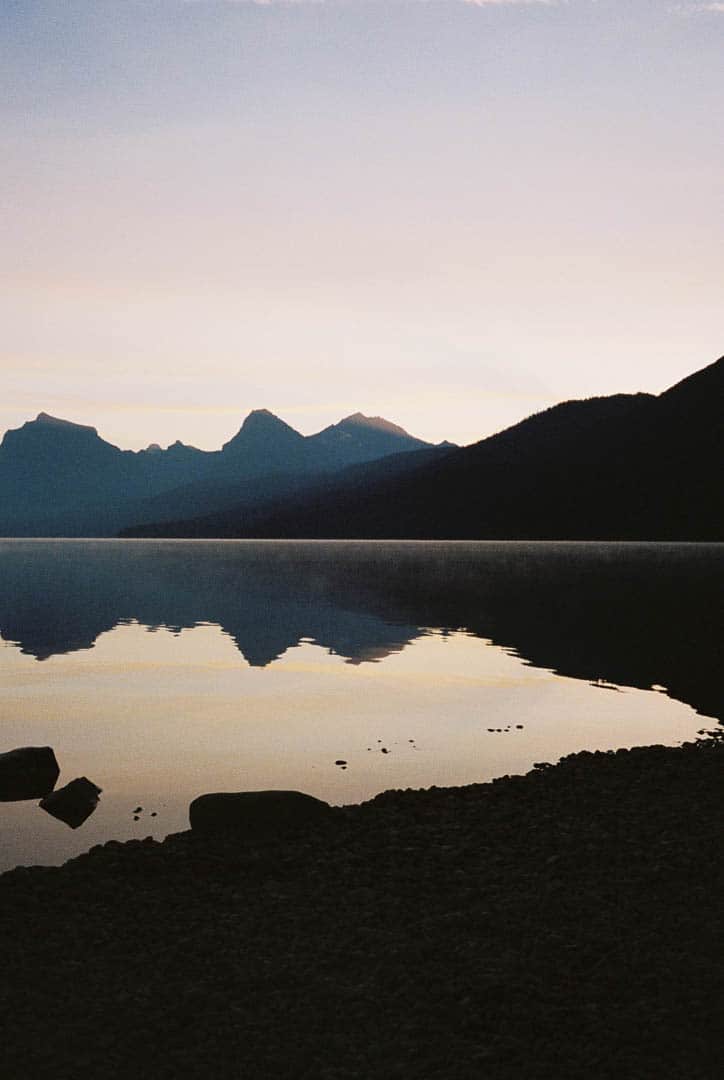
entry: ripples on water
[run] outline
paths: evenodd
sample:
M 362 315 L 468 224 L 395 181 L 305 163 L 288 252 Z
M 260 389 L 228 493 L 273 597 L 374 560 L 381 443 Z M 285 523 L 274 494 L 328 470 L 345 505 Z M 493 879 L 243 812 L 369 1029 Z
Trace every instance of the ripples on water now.
M 76 834 L 29 803 L 0 805 L 3 864 L 59 861 L 103 839 L 165 834 L 186 827 L 187 802 L 202 791 L 294 786 L 338 803 L 358 801 L 386 788 L 468 783 L 522 770 L 572 751 L 687 740 L 723 716 L 720 688 L 724 545 L 465 543 L 29 541 L 0 541 L 0 611 L 3 749 L 30 744 L 54 745 L 62 770 L 59 784 L 84 774 L 105 789 L 98 810 Z

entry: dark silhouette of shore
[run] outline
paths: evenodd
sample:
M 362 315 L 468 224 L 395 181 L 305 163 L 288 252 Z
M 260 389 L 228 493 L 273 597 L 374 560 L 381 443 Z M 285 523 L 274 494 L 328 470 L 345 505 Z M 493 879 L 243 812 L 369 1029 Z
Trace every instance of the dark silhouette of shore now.
M 723 743 L 716 740 L 677 748 L 653 747 L 607 754 L 578 754 L 527 775 L 464 788 L 386 793 L 363 805 L 337 809 L 329 825 L 254 844 L 186 833 L 155 841 L 110 842 L 59 868 L 18 869 L 0 877 L 0 908 L 3 914 L 3 1076 L 54 1080 L 93 1071 L 109 1078 L 277 1077 L 281 1080 L 501 1079 L 710 1080 L 719 1075 L 722 1047 L 719 1007 L 722 901 L 719 842 Z

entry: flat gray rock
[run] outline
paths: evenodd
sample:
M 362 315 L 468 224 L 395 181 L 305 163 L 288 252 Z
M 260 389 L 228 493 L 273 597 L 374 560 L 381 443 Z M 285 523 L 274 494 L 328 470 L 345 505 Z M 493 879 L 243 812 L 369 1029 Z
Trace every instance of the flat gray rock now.
M 233 832 L 252 842 L 256 839 L 266 839 L 292 831 L 309 829 L 329 821 L 333 812 L 328 804 L 309 795 L 295 791 L 269 791 L 205 794 L 192 801 L 189 808 L 191 830 L 203 832 Z

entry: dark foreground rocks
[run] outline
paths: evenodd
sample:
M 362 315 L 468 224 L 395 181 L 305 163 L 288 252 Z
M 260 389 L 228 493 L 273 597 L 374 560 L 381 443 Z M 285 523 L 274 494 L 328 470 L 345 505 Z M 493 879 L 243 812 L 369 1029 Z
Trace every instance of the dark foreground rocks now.
M 265 790 L 234 793 L 214 793 L 202 795 L 192 801 L 189 808 L 189 819 L 192 830 L 208 834 L 233 833 L 240 840 L 246 843 L 262 842 L 274 837 L 300 832 L 305 832 L 329 821 L 333 811 L 328 804 L 307 794 L 296 791 Z
M 48 813 L 67 824 L 74 829 L 79 828 L 97 808 L 102 789 L 85 777 L 80 777 L 72 781 L 60 789 L 54 791 L 40 802 L 40 807 Z
M 102 789 L 84 777 L 77 778 L 60 789 L 54 790 L 60 771 L 53 749 L 49 746 L 39 747 L 23 747 L 0 753 L 0 802 L 21 801 L 40 799 L 39 807 L 75 829 L 85 822 L 97 807 Z
M 43 747 L 23 747 L 0 753 L 0 801 L 20 801 L 43 798 L 52 791 L 58 778 L 60 770 L 53 749 L 47 745 Z
M 163 842 L 110 843 L 58 869 L 16 870 L 0 878 L 0 1075 L 6 1080 L 69 1080 L 80 1076 L 284 1080 L 458 1080 L 484 1078 L 514 1080 L 713 1080 L 722 1074 L 722 744 L 714 741 L 672 749 L 654 747 L 613 754 L 580 754 L 522 777 L 458 789 L 387 793 L 366 804 L 335 811 L 328 825 L 309 835 L 257 846 L 183 833 Z

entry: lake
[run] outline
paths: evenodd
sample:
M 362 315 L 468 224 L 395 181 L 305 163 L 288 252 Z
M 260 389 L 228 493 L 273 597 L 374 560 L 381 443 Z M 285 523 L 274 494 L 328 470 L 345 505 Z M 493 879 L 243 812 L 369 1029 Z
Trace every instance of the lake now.
M 724 717 L 721 688 L 724 593 L 724 545 L 474 542 L 84 541 L 4 540 L 0 542 L 0 751 L 26 745 L 52 745 L 62 770 L 57 786 L 84 775 L 104 789 L 97 811 L 75 832 L 28 801 L 0 804 L 0 870 L 19 864 L 56 863 L 109 839 L 166 835 L 188 827 L 188 801 L 207 791 L 297 788 L 337 804 L 359 802 L 389 788 L 460 785 L 520 772 L 575 751 L 689 741 Z

